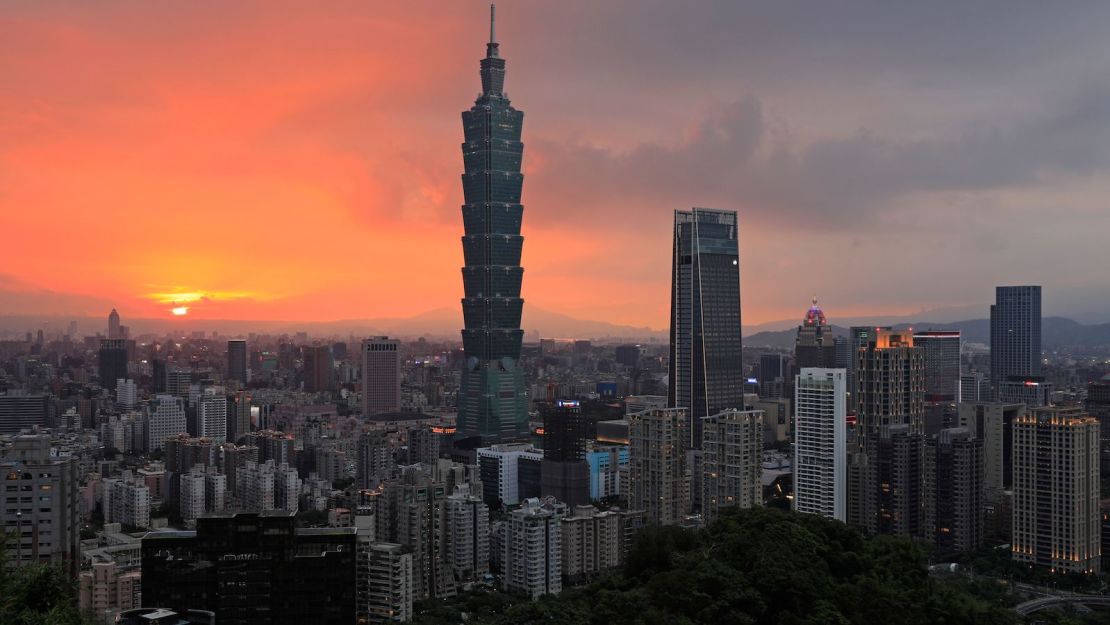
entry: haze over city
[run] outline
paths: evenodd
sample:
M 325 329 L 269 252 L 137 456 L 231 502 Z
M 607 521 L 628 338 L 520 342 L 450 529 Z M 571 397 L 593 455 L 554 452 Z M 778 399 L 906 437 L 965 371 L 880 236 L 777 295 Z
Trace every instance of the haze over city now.
M 518 2 L 503 16 L 504 45 L 513 52 L 508 91 L 529 112 L 524 132 L 525 326 L 531 307 L 579 318 L 666 330 L 672 210 L 698 204 L 740 212 L 745 325 L 792 319 L 816 292 L 834 319 L 956 308 L 967 318 L 984 317 L 993 284 L 1045 283 L 1045 313 L 1104 323 L 1110 278 L 1104 270 L 1110 115 L 1106 73 L 1110 42 L 1102 30 L 1110 5 L 911 3 L 893 7 L 811 5 L 802 13 L 777 4 L 628 2 Z M 98 316 L 115 306 L 131 318 L 242 319 L 308 321 L 411 316 L 456 306 L 460 296 L 458 96 L 472 94 L 477 76 L 471 53 L 476 2 L 330 3 L 327 12 L 305 3 L 190 3 L 185 6 L 122 1 L 111 5 L 26 3 L 5 7 L 0 62 L 6 87 L 0 97 L 0 221 L 10 236 L 0 250 L 0 313 Z

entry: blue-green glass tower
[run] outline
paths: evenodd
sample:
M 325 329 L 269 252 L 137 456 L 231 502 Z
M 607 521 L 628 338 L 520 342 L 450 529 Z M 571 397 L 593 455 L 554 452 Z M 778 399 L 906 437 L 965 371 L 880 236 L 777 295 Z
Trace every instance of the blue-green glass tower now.
M 522 370 L 518 367 L 523 333 L 520 327 L 523 302 L 520 295 L 523 270 L 520 264 L 523 239 L 520 233 L 523 207 L 520 202 L 523 177 L 521 170 L 523 146 L 521 139 L 523 113 L 513 108 L 504 92 L 505 60 L 500 57 L 494 29 L 494 8 L 491 4 L 490 38 L 485 58 L 480 61 L 482 92 L 471 109 L 462 113 L 464 130 L 463 217 L 465 233 L 462 239 L 464 255 L 463 342 L 467 361 L 458 398 L 458 427 L 462 435 L 497 440 L 521 434 L 527 430 L 527 401 Z

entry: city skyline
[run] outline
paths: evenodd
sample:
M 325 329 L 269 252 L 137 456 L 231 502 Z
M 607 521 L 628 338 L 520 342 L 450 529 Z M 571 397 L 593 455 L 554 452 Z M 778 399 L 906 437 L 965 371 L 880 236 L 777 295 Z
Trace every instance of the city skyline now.
M 1098 234 L 1110 221 L 1098 199 L 1107 181 L 1103 137 L 1110 115 L 1099 81 L 1087 81 L 1107 43 L 1090 27 L 1106 9 L 1007 12 L 967 11 L 943 39 L 893 36 L 954 8 L 902 7 L 870 16 L 861 5 L 815 16 L 829 31 L 813 34 L 784 8 L 644 5 L 523 4 L 505 14 L 504 39 L 528 74 L 518 76 L 513 92 L 542 123 L 525 129 L 527 279 L 521 296 L 538 309 L 656 329 L 667 326 L 667 305 L 643 293 L 666 293 L 668 257 L 664 244 L 673 210 L 690 205 L 734 207 L 744 230 L 745 319 L 757 323 L 793 318 L 803 298 L 816 291 L 834 319 L 962 306 L 985 310 L 995 284 L 1045 284 L 1047 313 L 1099 323 L 1110 280 L 1082 267 L 1097 266 Z M 461 296 L 457 235 L 458 187 L 453 104 L 473 93 L 476 69 L 465 54 L 485 4 L 378 6 L 374 11 L 344 3 L 325 13 L 290 7 L 266 13 L 251 5 L 93 10 L 76 5 L 7 10 L 12 88 L 0 101 L 0 215 L 7 230 L 24 233 L 1 251 L 0 308 L 10 315 L 99 315 L 115 306 L 128 318 L 171 318 L 176 307 L 194 319 L 327 320 L 408 316 L 447 307 Z M 850 276 L 865 269 L 877 279 L 896 277 L 913 288 L 878 290 L 854 280 L 818 281 L 810 267 L 832 259 Z M 1052 275 L 1060 265 L 1077 269 L 1066 281 Z M 1038 255 L 1023 253 L 1030 237 L 1038 238 Z M 863 33 L 854 24 L 865 17 L 877 26 Z M 113 67 L 111 89 L 100 78 L 104 67 Z M 402 67 L 386 60 L 398 53 L 410 60 Z M 708 46 L 686 46 L 695 31 Z M 574 103 L 589 93 L 590 114 Z M 1051 205 L 1053 220 L 1037 219 Z

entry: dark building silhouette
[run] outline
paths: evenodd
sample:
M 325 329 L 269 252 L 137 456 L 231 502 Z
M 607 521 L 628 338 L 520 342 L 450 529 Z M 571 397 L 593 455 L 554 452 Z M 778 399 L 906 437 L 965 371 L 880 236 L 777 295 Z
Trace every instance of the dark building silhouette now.
M 167 388 L 167 361 L 163 358 L 152 358 L 152 393 L 165 393 Z
M 551 496 L 572 506 L 588 504 L 590 500 L 590 468 L 585 459 L 586 423 L 577 400 L 561 400 L 544 410 L 544 451 L 541 463 L 541 496 Z
M 991 336 L 990 341 L 991 381 L 994 398 L 998 401 L 1000 385 L 1012 377 L 1036 377 L 1041 375 L 1041 286 L 998 286 L 996 290 L 996 303 L 990 307 Z
M 466 362 L 459 391 L 458 424 L 461 435 L 496 440 L 521 434 L 527 430 L 527 401 L 522 370 L 518 365 L 523 334 L 520 325 L 523 303 L 520 294 L 523 271 L 520 263 L 523 238 L 520 234 L 523 208 L 520 202 L 523 177 L 521 170 L 523 147 L 521 136 L 523 113 L 512 107 L 504 91 L 505 60 L 500 57 L 492 20 L 486 57 L 480 63 L 482 91 L 471 110 L 462 113 L 464 131 L 463 216 L 465 233 L 462 239 L 465 265 L 462 269 L 464 288 L 462 333 Z
M 332 360 L 329 347 L 325 345 L 316 345 L 312 346 L 303 346 L 302 355 L 304 366 L 304 392 L 326 392 L 332 390 Z
M 688 407 L 690 420 L 690 447 L 699 447 L 701 440 L 701 418 L 730 409 L 742 409 L 745 379 L 741 350 L 741 324 L 737 214 L 733 211 L 694 208 L 688 211 L 675 210 L 670 336 L 669 407 Z
M 180 611 L 195 609 L 213 611 L 220 625 L 269 625 L 310 623 L 348 625 L 355 622 L 355 564 L 356 532 L 355 528 L 297 528 L 293 513 L 280 511 L 199 517 L 196 531 L 157 531 L 149 533 L 142 539 L 143 604 L 161 606 Z
M 795 344 L 795 365 L 799 371 L 804 368 L 834 368 L 836 364 L 836 348 L 832 329 L 817 302 L 817 297 L 813 296 L 811 305 L 798 329 Z
M 789 397 L 788 391 L 791 384 L 792 364 L 788 355 L 775 353 L 776 354 L 761 354 L 760 356 L 757 380 L 759 391 L 759 397 L 767 399 L 773 399 Z
M 128 342 L 123 339 L 102 339 L 98 353 L 98 374 L 102 388 L 114 388 L 118 379 L 128 379 L 127 367 L 128 361 Z
M 956 394 L 960 382 L 961 370 L 961 331 L 940 331 L 928 330 L 914 333 L 914 345 L 924 349 L 925 369 L 925 397 L 927 402 L 953 402 L 957 399 Z
M 234 339 L 227 342 L 227 379 L 231 380 L 235 380 L 245 385 L 247 382 L 247 345 L 245 340 L 240 340 Z
M 641 349 L 639 345 L 620 345 L 615 348 L 614 360 L 618 363 L 626 367 L 635 368 L 638 364 L 641 353 Z
M 969 429 L 961 427 L 943 430 L 926 442 L 925 459 L 925 506 L 926 510 L 925 539 L 931 538 L 940 553 L 965 552 L 974 551 L 982 544 L 984 533 L 984 440 L 975 437 Z

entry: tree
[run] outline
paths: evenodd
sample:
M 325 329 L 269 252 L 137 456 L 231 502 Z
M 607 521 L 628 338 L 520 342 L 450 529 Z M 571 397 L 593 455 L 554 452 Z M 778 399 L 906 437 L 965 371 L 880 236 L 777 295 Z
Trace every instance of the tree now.
M 8 569 L 8 550 L 5 541 L 0 541 L 0 623 L 31 625 L 89 625 L 78 610 L 77 589 L 76 583 L 61 566 L 53 564 L 32 564 Z

